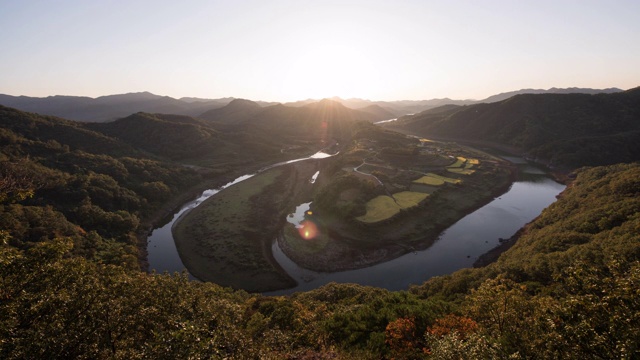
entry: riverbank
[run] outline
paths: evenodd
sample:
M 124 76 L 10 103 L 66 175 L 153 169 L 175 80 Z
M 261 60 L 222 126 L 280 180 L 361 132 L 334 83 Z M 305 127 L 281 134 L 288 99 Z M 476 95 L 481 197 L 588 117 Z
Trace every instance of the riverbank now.
M 452 186 L 442 190 L 438 195 L 429 197 L 422 206 L 410 211 L 404 211 L 397 217 L 379 224 L 363 224 L 354 219 L 346 219 L 314 210 L 313 216 L 307 217 L 316 224 L 320 234 L 315 239 L 305 240 L 299 237 L 291 224 L 287 224 L 277 239 L 280 248 L 293 262 L 306 269 L 318 272 L 337 272 L 358 269 L 389 261 L 408 253 L 427 249 L 436 241 L 441 233 L 457 221 L 492 201 L 507 191 L 516 179 L 516 167 L 504 165 L 496 166 L 496 171 L 504 170 L 503 174 L 477 174 L 475 180 L 467 179 L 468 185 L 463 187 Z
M 189 212 L 188 216 L 181 217 L 174 225 L 173 233 L 177 249 L 183 262 L 193 276 L 201 280 L 254 292 L 260 292 L 294 286 L 295 282 L 282 270 L 271 252 L 271 243 L 285 222 L 286 214 L 296 205 L 292 205 L 309 195 L 313 184 L 308 181 L 316 172 L 322 169 L 323 159 L 311 159 L 302 161 L 281 165 L 262 172 L 219 192 Z
M 510 237 L 506 239 L 500 239 L 500 244 L 483 254 L 474 262 L 473 267 L 476 268 L 484 267 L 498 260 L 502 253 L 503 253 L 510 249 L 520 238 L 528 233 L 528 228 L 539 216 L 536 217 L 526 224 Z M 569 176 L 570 172 L 564 172 L 560 173 L 549 173 L 556 182 L 566 185 L 566 187 L 561 193 L 556 196 L 557 199 L 560 199 L 568 188 L 572 186 L 573 177 Z
M 197 198 L 205 191 L 211 189 L 217 189 L 231 182 L 238 177 L 244 175 L 249 171 L 257 172 L 270 163 L 259 162 L 248 165 L 244 168 L 240 169 L 235 169 L 223 172 L 218 172 L 212 169 L 199 167 L 199 171 L 203 177 L 203 180 L 187 189 L 175 194 L 161 206 L 148 214 L 142 218 L 136 234 L 138 249 L 138 261 L 141 271 L 146 272 L 150 271 L 149 265 L 148 252 L 149 237 L 153 230 L 159 228 L 168 223 L 177 212 L 187 203 Z

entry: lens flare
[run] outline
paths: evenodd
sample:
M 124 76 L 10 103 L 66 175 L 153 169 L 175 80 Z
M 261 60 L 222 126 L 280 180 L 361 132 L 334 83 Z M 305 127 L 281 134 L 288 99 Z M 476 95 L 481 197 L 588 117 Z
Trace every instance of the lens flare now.
M 306 240 L 310 240 L 314 238 L 318 235 L 318 231 L 317 226 L 313 222 L 309 220 L 304 220 L 300 225 L 300 227 L 298 227 L 298 231 L 301 237 Z

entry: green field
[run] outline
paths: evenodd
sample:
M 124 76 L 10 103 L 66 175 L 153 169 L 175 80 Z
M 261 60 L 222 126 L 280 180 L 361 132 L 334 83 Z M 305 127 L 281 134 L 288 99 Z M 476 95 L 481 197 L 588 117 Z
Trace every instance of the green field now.
M 446 167 L 448 172 L 465 175 L 470 175 L 476 172 L 472 169 L 474 166 L 479 164 L 479 159 L 469 159 L 462 157 L 458 157 L 455 163 Z
M 401 208 L 406 209 L 416 206 L 425 199 L 427 198 L 428 194 L 423 193 L 419 192 L 403 191 L 393 195 L 397 203 Z
M 442 184 L 447 183 L 457 184 L 463 182 L 460 180 L 446 177 L 432 173 L 426 173 L 428 174 L 412 182 L 422 184 L 436 186 L 444 185 Z
M 447 166 L 449 168 L 458 168 L 462 167 L 465 163 L 466 162 L 466 158 L 462 157 L 457 157 L 456 160 L 456 162 L 451 165 Z
M 366 214 L 357 218 L 359 221 L 367 223 L 373 223 L 388 219 L 396 215 L 402 209 L 407 209 L 418 205 L 422 201 L 428 197 L 428 194 L 416 192 L 404 191 L 393 195 L 393 198 L 386 195 L 381 195 L 369 201 L 366 205 Z
M 449 168 L 446 170 L 452 173 L 467 175 L 471 175 L 471 174 L 475 173 L 475 170 L 470 169 L 466 168 Z

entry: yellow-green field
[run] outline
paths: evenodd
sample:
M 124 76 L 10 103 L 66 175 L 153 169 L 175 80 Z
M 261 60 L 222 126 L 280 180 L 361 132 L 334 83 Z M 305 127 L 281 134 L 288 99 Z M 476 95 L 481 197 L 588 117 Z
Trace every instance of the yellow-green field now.
M 428 174 L 412 182 L 422 184 L 428 185 L 437 186 L 443 185 L 446 182 L 454 184 L 460 183 L 461 180 L 446 177 L 432 173 L 426 173 Z
M 422 201 L 428 197 L 428 194 L 416 192 L 405 191 L 393 195 L 393 198 L 386 195 L 381 195 L 369 201 L 366 205 L 366 214 L 357 218 L 360 221 L 367 223 L 373 223 L 388 219 L 399 213 L 401 209 L 407 209 L 418 205 Z
M 446 167 L 451 168 L 457 168 L 461 167 L 465 164 L 466 160 L 466 158 L 462 157 L 457 157 L 456 160 L 457 161 L 453 164 Z
M 473 174 L 476 171 L 474 170 L 473 170 L 465 168 L 448 168 L 447 171 L 458 174 L 469 175 Z
M 458 157 L 455 163 L 451 165 L 447 166 L 447 171 L 458 174 L 469 175 L 473 174 L 476 171 L 471 169 L 480 163 L 478 159 L 467 159 L 463 157 Z
M 404 209 L 410 208 L 416 206 L 426 198 L 429 195 L 424 193 L 418 192 L 405 191 L 394 194 L 393 196 L 400 207 Z

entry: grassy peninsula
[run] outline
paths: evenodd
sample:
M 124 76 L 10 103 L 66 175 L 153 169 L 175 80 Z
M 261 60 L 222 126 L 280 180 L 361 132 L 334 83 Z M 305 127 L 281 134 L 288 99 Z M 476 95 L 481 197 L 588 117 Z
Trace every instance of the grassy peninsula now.
M 512 179 L 512 170 L 507 162 L 483 152 L 451 143 L 433 142 L 383 130 L 370 124 L 362 123 L 355 127 L 355 135 L 337 156 L 321 160 L 307 160 L 271 169 L 221 191 L 179 220 L 173 231 L 181 258 L 192 274 L 202 280 L 252 291 L 265 291 L 289 287 L 294 284 L 273 258 L 271 251 L 272 242 L 278 239 L 280 246 L 287 255 L 302 267 L 327 272 L 360 268 L 395 258 L 408 252 L 429 247 L 443 230 L 468 213 L 505 191 Z M 301 226 L 286 222 L 287 214 L 292 213 L 297 205 L 311 201 L 311 211 L 305 214 L 306 231 Z M 317 173 L 317 180 L 309 181 Z

